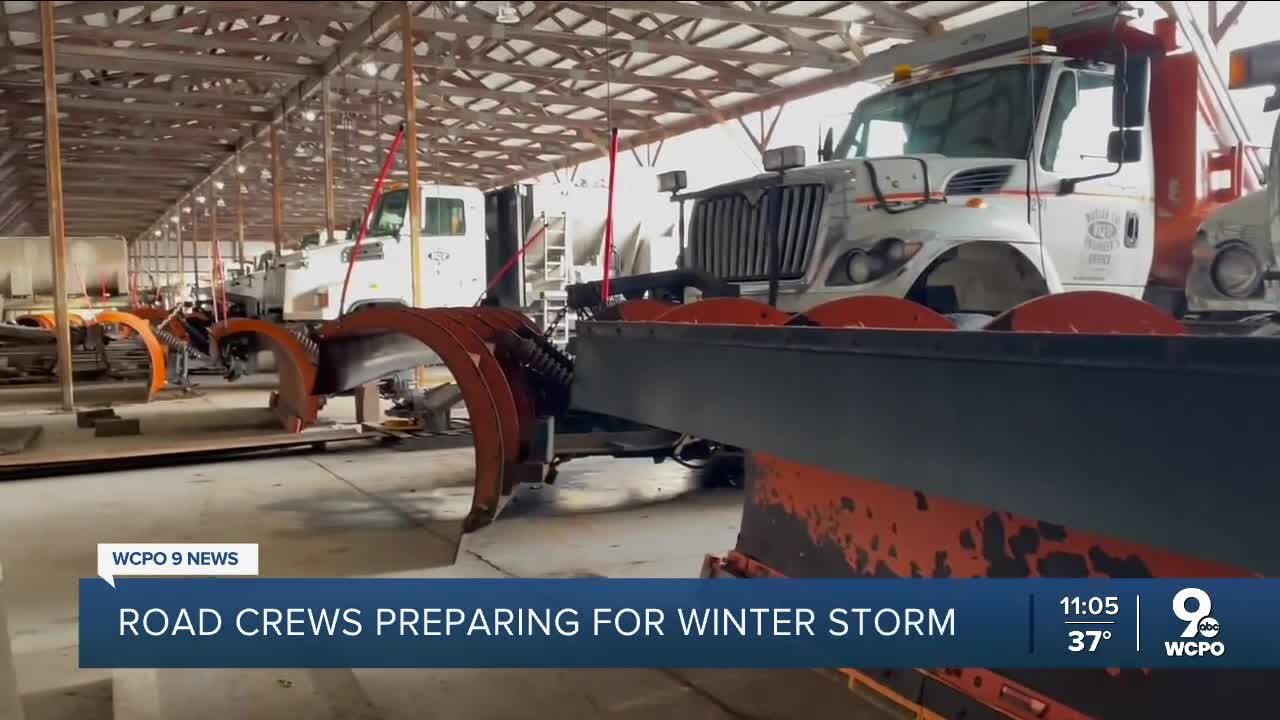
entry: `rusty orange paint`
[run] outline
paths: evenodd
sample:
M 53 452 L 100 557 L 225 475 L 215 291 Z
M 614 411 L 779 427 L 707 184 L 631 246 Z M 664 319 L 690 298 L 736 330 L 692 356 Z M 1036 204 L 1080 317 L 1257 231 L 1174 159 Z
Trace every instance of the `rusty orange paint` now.
M 210 328 L 210 349 L 212 357 L 217 362 L 220 344 L 232 336 L 250 334 L 260 337 L 272 351 L 275 357 L 280 390 L 278 401 L 274 407 L 280 414 L 284 429 L 289 432 L 299 432 L 316 421 L 323 400 L 313 394 L 316 376 L 316 365 L 297 337 L 281 326 L 261 320 L 244 318 L 232 318 Z
M 790 318 L 789 314 L 755 300 L 740 298 L 710 298 L 687 304 L 677 305 L 652 320 L 660 322 L 743 325 L 782 325 Z
M 167 375 L 165 350 L 152 332 L 150 322 L 135 315 L 111 310 L 99 312 L 96 318 L 97 323 L 103 325 L 119 325 L 127 328 L 141 339 L 148 352 L 151 366 L 151 376 L 148 386 L 148 401 L 165 387 Z
M 826 327 L 946 330 L 954 327 L 951 321 L 931 309 L 908 300 L 889 296 L 856 296 L 838 299 L 824 303 L 793 317 L 788 324 L 795 325 L 816 325 Z
M 758 472 L 751 502 L 774 506 L 806 524 L 811 542 L 840 548 L 850 575 L 872 574 L 878 566 L 900 577 L 933 575 L 941 550 L 947 571 L 937 574 L 957 578 L 1062 576 L 1045 570 L 1068 552 L 1083 556 L 1081 577 L 1111 577 L 1097 563 L 1087 562 L 1093 548 L 1103 548 L 1110 557 L 1140 558 L 1152 577 L 1242 577 L 1252 575 L 1247 569 L 1227 566 L 1125 541 L 1064 529 L 1061 537 L 1043 541 L 1037 550 L 1008 560 L 1013 572 L 984 555 L 983 534 L 989 523 L 999 523 L 1004 539 L 1027 533 L 1044 534 L 1039 520 L 1012 515 L 990 508 L 970 505 L 842 473 L 833 472 L 762 453 L 751 454 Z M 989 553 L 1009 553 L 1008 547 L 991 547 Z
M 1127 577 L 1221 578 L 1258 577 L 1250 571 L 1113 538 L 1086 533 L 989 508 L 977 506 L 795 462 L 763 453 L 750 453 L 747 508 L 737 550 L 716 565 L 740 577 L 881 577 L 944 578 Z M 1083 720 L 1086 716 L 1058 699 L 1049 698 L 990 669 L 925 668 L 920 670 L 993 707 L 1022 718 L 993 693 L 1005 686 L 1045 704 L 1046 710 L 1033 716 L 1058 720 Z M 778 568 L 791 561 L 804 565 L 789 571 Z M 769 534 L 758 543 L 752 537 L 762 531 Z
M 1038 297 L 1014 307 L 992 320 L 987 329 L 1020 332 L 1183 335 L 1187 331 L 1180 322 L 1152 305 L 1127 296 L 1101 291 L 1079 291 Z
M 48 313 L 43 313 L 39 314 L 31 314 L 20 316 L 15 320 L 17 324 L 31 327 L 35 327 L 48 330 L 54 329 L 55 325 L 54 315 Z
M 450 328 L 458 323 L 442 323 L 439 316 L 433 318 L 430 311 L 400 307 L 370 307 L 352 313 L 325 326 L 321 334 L 326 337 L 380 333 L 400 333 L 416 339 L 439 356 L 457 384 L 470 419 L 475 458 L 475 484 L 471 508 L 463 524 L 464 532 L 472 532 L 491 523 L 498 511 L 504 489 L 503 480 L 504 459 L 503 426 L 499 419 L 497 405 L 480 367 L 480 363 Z

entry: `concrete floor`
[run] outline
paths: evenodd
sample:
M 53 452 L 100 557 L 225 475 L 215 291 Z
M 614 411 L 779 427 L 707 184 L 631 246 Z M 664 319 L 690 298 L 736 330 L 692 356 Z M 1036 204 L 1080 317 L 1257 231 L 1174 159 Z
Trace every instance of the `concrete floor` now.
M 96 542 L 155 541 L 228 541 L 261 543 L 261 573 L 274 576 L 525 577 L 684 577 L 696 575 L 706 552 L 723 552 L 735 543 L 741 497 L 735 490 L 703 490 L 700 479 L 674 464 L 598 459 L 565 463 L 555 486 L 522 488 L 496 524 L 464 539 L 456 564 L 452 564 L 459 519 L 470 501 L 471 449 L 407 452 L 374 448 L 47 478 L 0 483 L 0 551 L 9 628 L 29 719 L 163 718 L 439 718 L 443 719 L 568 718 L 881 718 L 883 714 L 827 677 L 811 672 L 596 670 L 131 671 L 115 673 L 77 668 L 77 578 L 93 576 Z

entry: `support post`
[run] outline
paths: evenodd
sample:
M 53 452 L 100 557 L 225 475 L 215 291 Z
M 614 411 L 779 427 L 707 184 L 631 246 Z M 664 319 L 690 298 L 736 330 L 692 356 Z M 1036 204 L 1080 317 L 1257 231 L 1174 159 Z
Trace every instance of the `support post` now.
M 236 255 L 238 266 L 242 269 L 246 262 L 244 240 L 244 207 L 239 157 L 237 161 L 234 189 L 236 204 L 237 231 L 236 240 Z
M 355 403 L 356 419 L 357 423 L 375 425 L 382 422 L 382 416 L 379 393 L 377 384 L 371 383 L 358 387 L 353 395 Z
M 185 255 L 181 232 L 181 200 L 175 210 L 177 221 L 174 225 L 177 248 L 178 278 L 178 296 L 175 301 L 180 303 L 182 297 L 185 293 L 186 286 L 185 269 Z M 167 222 L 172 220 L 166 217 Z
M 407 2 L 401 9 L 401 35 L 403 50 L 403 83 L 406 164 L 408 179 L 408 211 L 405 218 L 410 224 L 410 235 L 412 294 L 414 307 L 424 307 L 420 238 L 422 205 L 419 189 L 416 119 L 416 77 L 413 69 L 414 57 L 413 14 Z
M 283 218 L 284 209 L 283 204 L 283 186 L 282 167 L 280 151 L 280 135 L 279 124 L 271 126 L 270 139 L 270 153 L 272 184 L 272 206 L 273 240 L 275 253 L 278 258 L 283 252 L 284 241 Z
M 51 247 L 58 370 L 62 409 L 69 412 L 74 409 L 70 328 L 66 283 L 67 261 L 67 248 L 64 221 L 56 65 L 53 30 L 54 20 L 54 3 L 39 3 L 40 34 L 45 115 L 44 119 L 47 187 L 48 225 Z
M 326 242 L 334 241 L 336 211 L 335 206 L 334 183 L 334 175 L 332 159 L 332 139 L 333 135 L 332 116 L 331 82 L 329 77 L 325 77 L 322 82 L 322 108 L 322 127 L 323 139 L 322 143 L 324 178 L 325 219 L 327 236 Z
M 170 305 L 165 306 L 170 309 L 177 304 L 177 293 L 180 286 L 180 274 L 175 278 L 174 267 L 172 263 L 173 257 L 173 229 L 167 217 L 161 217 L 162 232 L 164 233 L 166 281 L 169 291 Z
M 198 301 L 198 295 L 200 287 L 199 278 L 199 272 L 198 221 L 200 209 L 200 205 L 193 200 L 191 205 L 192 227 L 192 252 L 193 274 L 193 302 Z
M 211 309 L 215 324 L 226 319 L 221 317 L 219 310 L 219 277 L 220 251 L 217 238 L 216 193 L 210 195 L 208 204 L 210 243 L 209 249 L 210 269 L 211 274 L 209 286 L 211 293 Z

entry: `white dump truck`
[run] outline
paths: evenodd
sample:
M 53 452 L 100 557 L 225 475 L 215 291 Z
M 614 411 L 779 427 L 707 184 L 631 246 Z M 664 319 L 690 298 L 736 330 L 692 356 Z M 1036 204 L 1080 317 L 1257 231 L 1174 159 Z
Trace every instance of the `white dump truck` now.
M 1277 264 L 1280 240 L 1280 121 L 1273 128 L 1266 190 L 1249 194 L 1221 208 L 1210 216 L 1198 233 L 1186 290 L 1188 312 L 1210 317 L 1238 317 L 1242 315 L 1272 315 L 1280 309 L 1280 268 Z M 1280 41 L 1237 50 L 1231 54 L 1230 83 L 1233 90 L 1270 85 L 1278 89 L 1264 104 L 1264 111 L 1275 112 L 1280 106 Z
M 353 232 L 344 237 L 281 254 L 267 253 L 258 259 L 254 272 L 227 281 L 227 300 L 248 317 L 260 317 L 288 323 L 312 323 L 338 318 L 343 285 L 355 245 Z M 423 307 L 472 305 L 485 287 L 485 249 L 483 193 L 468 187 L 425 184 L 420 185 L 420 267 Z M 353 267 L 346 299 L 346 311 L 370 303 L 413 304 L 411 237 L 406 222 L 408 191 L 404 185 L 394 185 L 385 190 L 373 214 Z
M 901 296 L 958 318 L 995 314 L 1038 295 L 1078 290 L 1110 291 L 1171 306 L 1181 305 L 1197 228 L 1211 212 L 1259 184 L 1259 168 L 1221 117 L 1233 111 L 1222 87 L 1206 87 L 1214 78 L 1197 46 L 1177 47 L 1187 31 L 1176 14 L 1158 21 L 1153 34 L 1130 23 L 1137 13 L 1125 3 L 1047 3 L 870 57 L 867 62 L 905 61 L 890 68 L 892 82 L 857 105 L 843 126 L 829 129 L 818 150 L 818 164 L 806 165 L 804 147 L 785 147 L 766 151 L 764 175 L 684 194 L 684 173 L 661 175 L 659 189 L 693 203 L 681 265 L 734 285 L 742 295 L 767 299 L 784 311 L 801 311 L 840 297 L 860 294 Z M 1199 94 L 1209 103 L 1187 102 Z

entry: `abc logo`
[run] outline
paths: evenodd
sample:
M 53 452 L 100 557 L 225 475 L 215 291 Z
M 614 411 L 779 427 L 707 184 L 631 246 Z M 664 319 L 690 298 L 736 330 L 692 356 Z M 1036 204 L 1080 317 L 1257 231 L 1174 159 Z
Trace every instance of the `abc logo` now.
M 1222 656 L 1225 652 L 1224 643 L 1212 639 L 1219 635 L 1221 629 L 1218 621 L 1210 616 L 1212 601 L 1207 593 L 1197 588 L 1185 588 L 1175 595 L 1172 602 L 1172 610 L 1175 616 L 1186 624 L 1181 634 L 1183 641 L 1165 643 L 1167 654 L 1171 656 Z

